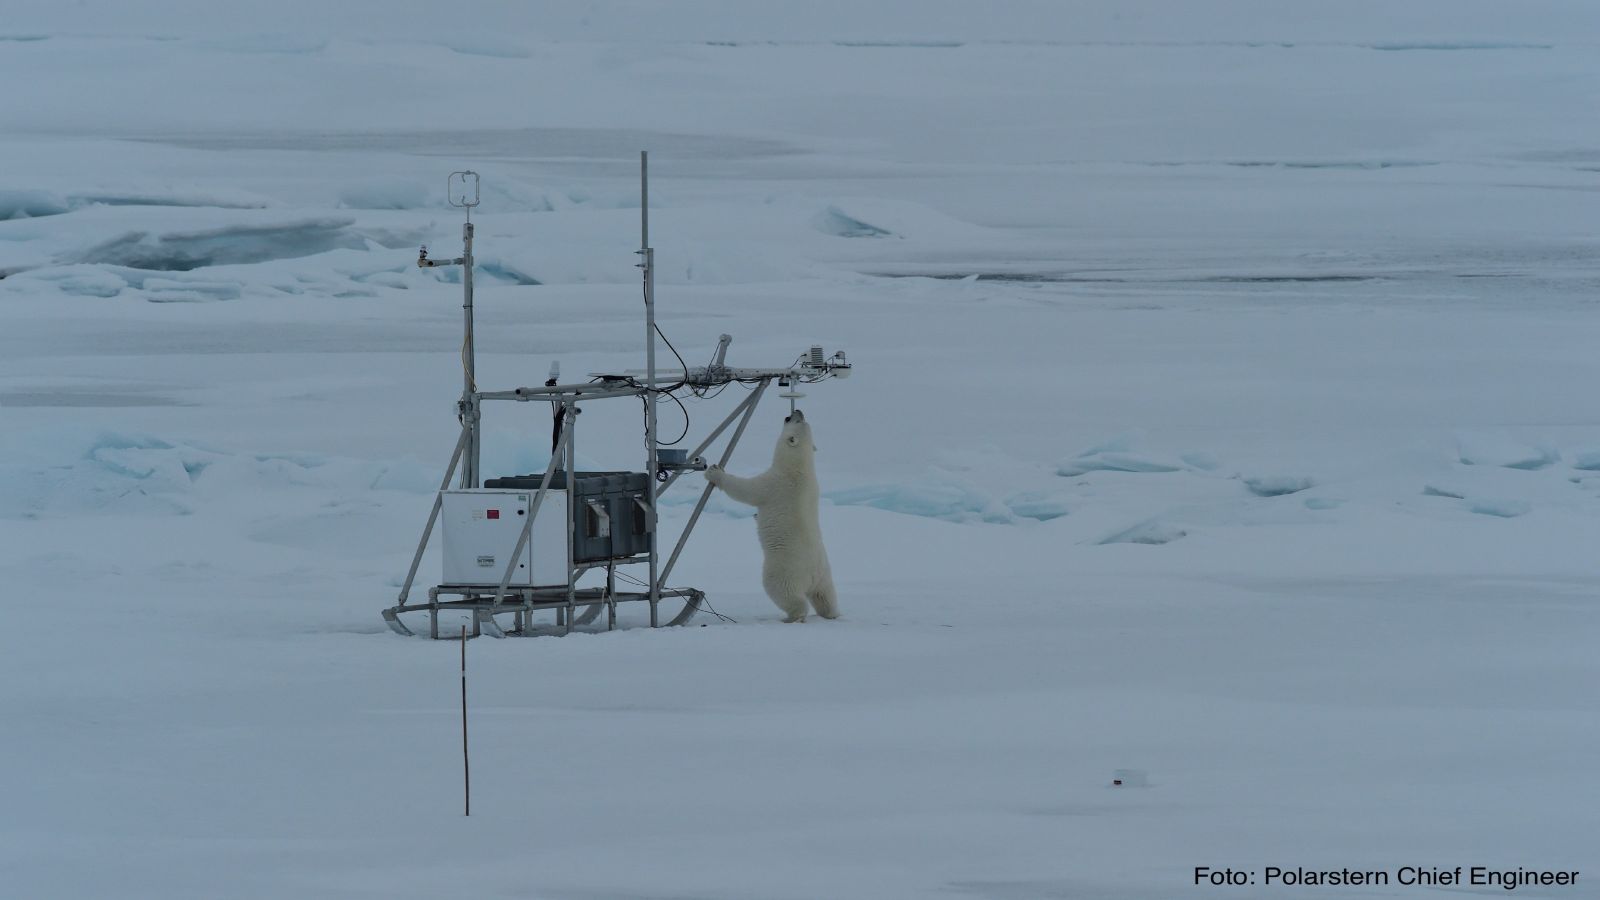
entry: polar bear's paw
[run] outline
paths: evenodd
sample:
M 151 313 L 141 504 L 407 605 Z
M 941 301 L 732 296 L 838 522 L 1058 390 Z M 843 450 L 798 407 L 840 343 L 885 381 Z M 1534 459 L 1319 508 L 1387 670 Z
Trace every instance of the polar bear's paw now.
M 807 598 L 815 612 L 823 618 L 832 620 L 839 617 L 837 598 L 836 592 L 830 580 L 809 592 Z
M 712 485 L 719 485 L 724 472 L 721 466 L 714 464 L 710 464 L 704 472 L 705 479 Z
M 806 598 L 802 593 L 790 591 L 779 586 L 768 585 L 768 592 L 769 596 L 784 615 L 783 623 L 803 623 L 806 619 L 808 611 Z

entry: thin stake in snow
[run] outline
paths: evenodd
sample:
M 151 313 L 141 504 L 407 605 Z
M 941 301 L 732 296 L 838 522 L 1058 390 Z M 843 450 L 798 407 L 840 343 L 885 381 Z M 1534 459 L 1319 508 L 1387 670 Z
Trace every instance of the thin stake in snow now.
M 467 627 L 463 624 L 461 634 L 461 658 L 460 667 L 462 714 L 462 739 L 464 783 L 464 816 L 470 816 L 470 766 L 468 752 L 467 710 L 466 654 L 467 640 Z

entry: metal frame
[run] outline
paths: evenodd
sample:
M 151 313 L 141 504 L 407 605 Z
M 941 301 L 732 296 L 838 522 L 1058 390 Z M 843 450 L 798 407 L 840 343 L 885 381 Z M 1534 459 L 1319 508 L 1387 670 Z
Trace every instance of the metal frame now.
M 456 610 L 473 614 L 473 635 L 485 633 L 495 637 L 535 633 L 530 618 L 536 610 L 556 610 L 556 625 L 564 635 L 576 624 L 589 624 L 603 611 L 608 612 L 607 630 L 615 627 L 617 603 L 639 601 L 651 604 L 651 627 L 661 626 L 659 606 L 663 599 L 685 599 L 685 606 L 664 623 L 670 626 L 688 622 L 698 610 L 705 593 L 695 588 L 664 587 L 715 488 L 707 482 L 664 567 L 659 565 L 659 540 L 652 540 L 646 554 L 592 563 L 573 561 L 572 518 L 576 509 L 576 477 L 567 477 L 567 505 L 568 577 L 566 585 L 528 587 L 510 585 L 519 559 L 531 536 L 532 524 L 551 489 L 554 471 L 576 472 L 575 425 L 581 411 L 578 400 L 646 396 L 649 392 L 643 386 L 594 391 L 591 384 L 518 389 L 510 392 L 477 392 L 474 399 L 542 399 L 559 403 L 566 415 L 560 443 L 532 499 L 518 540 L 497 586 L 442 584 L 429 589 L 427 603 L 408 603 L 415 578 L 442 508 L 442 496 L 466 451 L 469 427 L 464 424 L 395 605 L 381 613 L 392 630 L 407 636 L 415 633 L 399 619 L 400 613 L 426 611 L 430 616 L 429 636 L 439 638 L 438 616 L 441 611 Z M 773 376 L 763 377 L 746 398 L 736 405 L 689 456 L 698 459 L 731 426 L 736 426 L 719 459 L 724 466 L 731 458 Z M 653 575 L 647 591 L 619 592 L 615 589 L 616 566 L 648 563 Z M 577 582 L 586 572 L 605 567 L 608 581 L 604 589 L 578 587 Z M 687 469 L 679 469 L 652 490 L 656 502 Z M 515 626 L 509 631 L 498 626 L 496 615 L 515 614 Z M 647 510 L 647 523 L 653 521 L 653 502 Z M 441 600 L 440 596 L 457 596 L 458 600 Z
M 391 629 L 405 636 L 415 634 L 400 618 L 401 613 L 427 611 L 430 637 L 439 639 L 438 613 L 455 609 L 473 615 L 473 635 L 534 634 L 534 612 L 553 609 L 560 634 L 569 633 L 575 624 L 588 624 L 606 610 L 608 630 L 615 627 L 618 602 L 648 602 L 650 627 L 661 626 L 660 604 L 663 599 L 684 599 L 684 606 L 664 623 L 679 626 L 694 617 L 705 595 L 695 588 L 665 586 L 715 487 L 707 482 L 664 567 L 660 563 L 657 503 L 686 470 L 705 468 L 701 457 L 737 419 L 737 426 L 720 455 L 720 465 L 726 466 L 773 379 L 792 388 L 802 380 L 850 374 L 842 353 L 824 361 L 815 347 L 810 361 L 779 369 L 730 369 L 723 364 L 730 336 L 722 334 L 713 365 L 674 371 L 669 379 L 656 369 L 653 248 L 649 246 L 648 155 L 641 152 L 641 242 L 638 266 L 642 271 L 646 334 L 646 367 L 642 381 L 631 374 L 597 376 L 593 382 L 483 391 L 476 386 L 473 320 L 473 227 L 469 216 L 478 199 L 476 172 L 455 172 L 450 175 L 451 203 L 467 210 L 461 258 L 432 260 L 423 246 L 417 264 L 422 267 L 463 266 L 463 391 L 457 406 L 461 432 L 395 604 L 381 613 Z M 444 493 L 459 468 L 461 489 L 480 487 L 481 404 L 490 400 L 550 402 L 560 414 L 561 434 L 529 509 L 516 545 L 497 586 L 440 584 L 429 589 L 427 603 L 407 602 L 442 508 Z M 582 402 L 617 398 L 645 399 L 647 473 L 651 474 L 650 502 L 644 506 L 649 549 L 641 555 L 580 564 L 574 560 L 573 521 L 577 506 L 575 433 Z M 663 467 L 657 455 L 656 408 L 662 384 L 726 385 L 734 380 L 756 386 L 688 456 L 688 462 Z M 567 577 L 565 586 L 512 586 L 518 559 L 531 537 L 532 527 L 558 467 L 567 471 Z M 647 564 L 648 578 L 642 591 L 617 592 L 615 582 L 617 565 Z M 606 572 L 605 588 L 579 588 L 577 582 L 586 572 L 603 566 Z M 512 613 L 515 627 L 502 630 L 495 617 Z M 465 199 L 466 178 L 471 175 L 472 200 Z M 463 189 L 459 204 L 454 191 L 458 175 Z

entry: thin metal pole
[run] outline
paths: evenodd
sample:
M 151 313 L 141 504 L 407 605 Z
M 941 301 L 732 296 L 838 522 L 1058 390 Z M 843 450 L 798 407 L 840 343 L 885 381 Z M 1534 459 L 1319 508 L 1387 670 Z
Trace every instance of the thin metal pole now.
M 574 531 L 577 497 L 577 475 L 575 461 L 575 425 L 581 411 L 575 404 L 568 404 L 563 426 L 565 446 L 564 463 L 567 478 L 566 505 L 566 605 L 564 621 L 564 634 L 570 634 L 575 616 L 574 602 L 577 574 L 575 558 L 576 552 L 576 538 Z
M 647 458 L 646 474 L 653 485 L 658 468 L 656 421 L 656 330 L 653 291 L 653 250 L 649 245 L 648 214 L 648 151 L 641 151 L 641 253 L 643 268 L 643 288 L 646 314 L 647 350 L 646 368 L 647 372 L 645 403 Z M 658 607 L 660 596 L 656 497 L 653 489 L 649 494 L 647 514 L 649 573 L 648 595 L 651 627 L 658 626 Z
M 397 605 L 403 605 L 408 597 L 421 561 L 442 506 L 442 492 L 447 488 L 468 441 L 468 431 L 463 429 L 436 497 L 421 539 L 404 583 L 400 592 Z
M 464 339 L 462 353 L 464 386 L 461 404 L 464 426 L 469 430 L 469 438 L 465 464 L 462 471 L 462 488 L 479 488 L 480 440 L 478 406 L 475 379 L 475 345 L 473 299 L 473 243 L 474 227 L 470 221 L 470 208 L 463 230 L 464 252 L 462 263 L 463 276 Z
M 733 408 L 724 420 L 693 450 L 687 456 L 691 460 L 702 455 L 707 448 L 744 412 L 747 406 L 751 404 L 758 398 L 768 382 L 764 380 L 759 391 L 753 392 Z M 681 469 L 676 472 L 656 490 L 656 495 L 661 497 L 687 470 Z
M 521 402 L 534 401 L 553 401 L 559 398 L 566 398 L 574 401 L 629 396 L 642 396 L 646 388 L 629 386 L 622 388 L 608 389 L 597 383 L 578 385 L 521 387 L 513 390 L 501 391 L 480 391 L 477 395 L 478 401 L 493 400 L 505 400 Z
M 553 473 L 557 466 L 557 456 L 552 456 L 545 473 L 528 509 L 527 517 L 505 571 L 497 588 L 494 603 L 497 608 L 502 603 L 519 558 L 530 540 L 533 521 L 539 511 L 548 492 Z M 571 446 L 571 428 L 564 428 L 562 440 L 565 446 Z M 534 585 L 534 573 L 531 567 L 533 563 L 530 558 L 529 587 Z M 569 415 L 568 420 L 569 424 L 575 416 Z
M 669 558 L 661 576 L 664 581 L 669 577 L 715 486 L 708 482 L 705 487 Z M 760 386 L 753 392 L 740 422 L 721 456 L 719 465 L 726 466 L 752 417 L 757 403 L 769 384 L 770 380 L 763 380 Z
M 466 668 L 467 626 L 463 625 L 461 631 L 461 651 L 460 674 L 461 683 L 462 735 L 464 784 L 464 816 L 470 816 L 470 763 L 468 749 L 467 685 Z
M 607 631 L 615 629 L 616 621 L 615 572 L 615 561 L 608 561 L 607 570 L 606 603 L 608 619 L 607 624 Z

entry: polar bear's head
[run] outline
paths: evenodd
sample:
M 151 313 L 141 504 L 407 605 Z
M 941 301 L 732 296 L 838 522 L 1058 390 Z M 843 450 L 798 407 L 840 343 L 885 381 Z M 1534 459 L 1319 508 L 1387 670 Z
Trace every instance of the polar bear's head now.
M 811 466 L 816 448 L 814 444 L 811 429 L 800 410 L 796 410 L 787 416 L 774 453 L 774 463 L 792 466 L 797 465 L 807 467 Z

